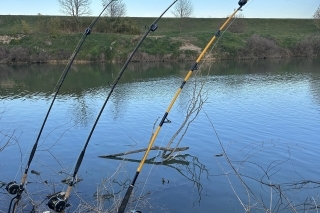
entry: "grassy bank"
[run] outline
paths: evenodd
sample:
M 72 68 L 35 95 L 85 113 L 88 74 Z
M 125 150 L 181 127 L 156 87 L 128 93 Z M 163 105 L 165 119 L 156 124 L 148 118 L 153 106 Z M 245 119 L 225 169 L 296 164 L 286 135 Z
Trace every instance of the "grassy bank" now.
M 317 28 L 312 19 L 235 19 L 232 24 L 222 35 L 210 55 L 210 59 L 245 59 L 278 57 L 276 58 L 301 57 L 320 57 L 320 29 Z M 86 28 L 94 18 L 86 17 L 75 19 L 68 17 L 34 16 L 11 16 L 0 16 L 0 62 L 4 63 L 27 62 L 35 63 L 46 62 L 59 62 L 63 60 L 68 60 Z M 169 18 L 162 18 L 158 23 L 158 30 L 150 34 L 141 47 L 133 60 L 138 61 L 162 61 L 195 60 L 199 53 L 226 19 L 196 18 L 185 19 Z M 153 22 L 156 18 L 121 18 L 115 19 L 103 17 L 96 24 L 77 57 L 79 61 L 103 62 L 108 61 L 125 61 L 149 25 Z

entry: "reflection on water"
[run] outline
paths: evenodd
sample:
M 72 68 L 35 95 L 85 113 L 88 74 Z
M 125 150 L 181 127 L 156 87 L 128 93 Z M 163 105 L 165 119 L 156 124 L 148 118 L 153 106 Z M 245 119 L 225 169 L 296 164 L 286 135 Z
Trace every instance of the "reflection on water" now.
M 20 65 L 12 66 L 0 65 L 1 70 L 0 75 L 1 96 L 18 95 L 24 96 L 20 93 L 37 93 L 41 92 L 46 94 L 52 92 L 61 74 L 64 69 L 64 65 Z M 61 93 L 64 94 L 80 95 L 80 93 L 89 89 L 103 87 L 107 87 L 111 84 L 121 68 L 121 64 L 88 64 L 84 65 L 73 65 L 63 85 Z M 187 70 L 186 66 L 182 64 L 152 63 L 131 63 L 122 77 L 119 83 L 130 83 L 152 78 L 159 78 L 177 74 L 182 70 Z
M 204 194 L 205 186 L 203 186 L 201 179 L 205 178 L 209 181 L 209 169 L 205 165 L 200 162 L 198 157 L 187 154 L 177 154 L 174 159 L 170 159 L 165 161 L 162 161 L 156 158 L 160 156 L 155 156 L 150 158 L 145 161 L 145 164 L 148 165 L 162 167 L 167 167 L 170 169 L 175 171 L 191 183 L 198 194 L 198 198 L 193 201 L 195 203 L 200 203 Z M 118 157 L 105 157 L 108 159 L 120 161 L 133 162 L 136 167 L 140 163 L 141 159 L 134 159 Z M 163 187 L 170 185 L 170 178 L 165 178 L 162 176 L 160 177 Z M 136 193 L 138 194 L 142 192 Z
M 13 65 L 15 66 L 0 65 L 0 78 L 1 96 L 12 94 L 16 95 L 22 92 L 37 93 L 42 93 L 46 94 L 52 92 L 64 68 L 64 65 Z M 221 61 L 212 63 L 206 63 L 201 65 L 201 70 L 210 70 L 210 75 L 234 75 L 266 73 L 274 75 L 275 74 L 282 75 L 289 74 L 318 73 L 318 69 L 320 65 L 319 60 L 313 59 L 297 59 L 295 60 L 283 60 L 243 61 Z M 86 91 L 90 89 L 109 86 L 118 73 L 122 66 L 121 64 L 87 64 L 83 65 L 74 65 L 68 75 L 64 84 L 62 94 L 67 94 L 80 95 L 80 92 Z M 131 63 L 128 67 L 121 79 L 120 83 L 129 83 L 149 80 L 153 78 L 159 78 L 171 76 L 177 76 L 184 77 L 185 72 L 190 68 L 188 63 Z
M 302 210 L 301 206 L 293 206 L 302 212 L 315 206 L 308 200 L 312 196 L 316 198 L 318 182 L 313 182 L 319 177 L 317 156 L 320 150 L 318 143 L 320 127 L 320 59 L 297 59 L 285 61 L 224 61 L 201 65 L 208 99 L 198 117 L 191 125 L 181 144 L 191 148 L 187 151 L 182 152 L 173 160 L 162 164 L 158 161 L 154 162 L 158 155 L 151 152 L 150 161 L 144 167 L 139 177 L 131 210 L 138 203 L 139 208 L 146 211 L 161 212 L 211 212 L 213 208 L 218 212 L 238 212 L 245 208 L 240 204 L 250 205 L 258 212 L 270 204 L 270 189 L 275 202 L 280 196 L 294 202 L 298 205 L 305 203 L 306 208 Z M 97 126 L 87 149 L 79 174 L 83 180 L 75 188 L 75 195 L 71 199 L 74 209 L 83 204 L 78 196 L 93 205 L 108 200 L 103 206 L 109 209 L 115 208 L 115 203 L 121 199 L 137 167 L 137 163 L 142 157 L 142 153 L 135 154 L 126 160 L 106 160 L 96 157 L 146 147 L 157 119 L 163 114 L 192 63 L 131 63 L 116 88 Z M 39 176 L 30 173 L 28 191 L 35 202 L 42 203 L 43 194 L 49 194 L 57 190 L 64 190 L 65 185 L 60 182 L 71 174 L 75 162 L 96 117 L 109 91 L 111 84 L 121 68 L 121 64 L 88 64 L 73 66 L 63 85 L 47 122 L 31 169 L 40 172 Z M 51 101 L 55 85 L 64 69 L 64 65 L 22 65 L 8 66 L 0 65 L 0 134 L 0 146 L 11 138 L 10 145 L 0 152 L 1 181 L 6 183 L 14 179 L 19 181 L 21 171 L 32 146 Z M 168 118 L 172 123 L 165 123 L 154 145 L 162 146 L 168 142 L 182 122 L 186 104 L 195 81 L 192 77 L 180 95 Z M 9 198 L 4 191 L 4 197 L 0 198 L 0 210 L 6 211 Z M 277 212 L 289 203 L 284 202 L 271 205 L 278 208 L 271 212 Z M 303 188 L 297 188 L 311 183 L 315 184 L 307 191 Z M 258 198 L 253 195 L 247 196 L 248 190 L 246 183 Z M 226 154 L 221 148 L 217 135 L 224 146 Z M 286 189 L 283 193 L 279 190 L 279 186 Z M 23 203 L 30 206 L 28 198 Z M 205 75 L 210 69 L 210 77 Z M 240 203 L 235 193 L 242 199 Z M 228 154 L 229 161 L 225 158 Z

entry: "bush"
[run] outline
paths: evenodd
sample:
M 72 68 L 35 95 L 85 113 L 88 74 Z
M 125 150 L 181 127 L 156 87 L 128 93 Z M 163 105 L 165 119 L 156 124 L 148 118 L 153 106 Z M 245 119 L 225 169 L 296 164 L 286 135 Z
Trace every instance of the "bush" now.
M 25 20 L 21 20 L 22 31 L 24 34 L 28 34 L 31 33 L 31 29 L 29 25 Z
M 11 28 L 11 33 L 13 34 L 17 34 L 22 33 L 21 28 L 21 22 L 17 21 L 15 21 Z
M 59 50 L 58 49 L 54 55 L 54 59 L 59 60 L 64 60 L 69 59 L 72 53 L 72 52 L 66 50 L 60 49 Z
M 7 62 L 8 51 L 6 47 L 0 46 L 0 62 Z
M 32 31 L 30 25 L 24 20 L 17 21 L 19 20 L 15 21 L 11 28 L 12 33 L 15 34 L 22 34 L 20 33 L 26 34 L 30 34 Z
M 287 54 L 286 52 L 283 48 L 279 47 L 275 41 L 269 38 L 266 38 L 259 35 L 252 35 L 248 40 L 245 48 L 243 52 L 242 50 L 242 55 L 245 57 L 254 58 L 281 57 L 287 56 L 288 52 Z
M 320 36 L 318 35 L 311 35 L 309 36 L 308 36 L 304 39 L 296 44 L 293 49 L 292 51 L 294 55 L 294 56 L 305 57 L 313 57 L 320 56 Z
M 125 18 L 106 18 L 102 20 L 97 24 L 96 30 L 100 33 L 117 33 L 133 35 L 141 33 L 140 32 L 139 26 L 133 21 L 129 19 Z
M 9 48 L 8 60 L 12 62 L 29 62 L 30 58 L 30 52 L 27 48 L 19 47 L 15 47 L 10 49 Z

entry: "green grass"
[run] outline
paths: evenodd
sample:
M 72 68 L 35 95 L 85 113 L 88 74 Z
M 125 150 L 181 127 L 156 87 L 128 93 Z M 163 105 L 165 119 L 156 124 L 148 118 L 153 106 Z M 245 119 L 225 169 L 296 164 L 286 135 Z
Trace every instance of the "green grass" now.
M 51 59 L 61 60 L 62 56 L 71 54 L 79 41 L 84 31 L 95 17 L 81 17 L 75 23 L 73 18 L 67 17 L 35 16 L 18 16 L 2 15 L 0 18 L 0 35 L 7 35 L 14 36 L 18 34 L 25 36 L 20 40 L 14 40 L 9 44 L 4 44 L 0 43 L 0 46 L 7 48 L 21 47 L 28 48 L 32 54 L 37 54 L 40 50 L 48 53 Z M 220 18 L 188 18 L 184 19 L 172 18 L 161 18 L 158 23 L 158 28 L 155 32 L 151 32 L 139 50 L 151 55 L 163 55 L 170 54 L 175 58 L 182 54 L 193 57 L 198 54 L 196 51 L 190 50 L 180 51 L 179 48 L 185 44 L 192 44 L 203 49 L 209 41 L 214 35 L 226 19 Z M 251 36 L 256 34 L 274 41 L 281 47 L 290 49 L 310 35 L 319 35 L 320 31 L 316 26 L 313 19 L 241 19 L 241 21 L 237 19 L 231 24 L 235 27 L 241 23 L 241 32 L 233 33 L 231 30 L 226 32 L 218 39 L 218 43 L 215 51 L 227 52 L 232 56 L 245 47 L 246 43 Z M 110 18 L 102 17 L 97 23 L 92 32 L 87 38 L 81 50 L 78 55 L 77 59 L 84 60 L 99 61 L 103 56 L 107 61 L 118 60 L 125 60 L 131 52 L 147 29 L 156 18 L 123 18 L 119 21 L 126 24 L 118 28 L 125 27 L 133 27 L 125 33 L 104 33 L 110 30 L 107 25 L 113 23 Z M 140 29 L 135 32 L 134 29 Z

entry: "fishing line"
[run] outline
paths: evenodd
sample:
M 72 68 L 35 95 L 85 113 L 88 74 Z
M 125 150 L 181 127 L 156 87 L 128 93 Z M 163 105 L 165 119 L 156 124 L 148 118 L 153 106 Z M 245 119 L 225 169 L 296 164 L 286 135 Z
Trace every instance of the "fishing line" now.
M 49 208 L 57 212 L 63 212 L 67 206 L 67 202 L 70 196 L 72 188 L 74 185 L 75 179 L 84 157 L 86 149 L 88 145 L 92 135 L 99 120 L 107 103 L 111 96 L 116 86 L 127 67 L 134 55 L 145 39 L 150 32 L 152 32 L 156 31 L 158 27 L 157 23 L 162 17 L 178 0 L 175 0 L 155 21 L 151 24 L 149 28 L 141 39 L 131 54 L 113 82 L 112 86 L 106 99 L 99 113 L 95 121 L 86 141 L 82 150 L 78 158 L 71 180 L 67 189 L 65 193 L 63 192 L 56 196 L 50 198 L 48 204 Z
M 85 31 L 82 37 L 82 39 L 78 44 L 67 65 L 58 84 L 58 88 L 57 88 L 52 101 L 47 112 L 39 132 L 35 143 L 34 144 L 30 154 L 29 159 L 22 177 L 20 185 L 15 182 L 17 181 L 13 181 L 7 184 L 6 189 L 10 195 L 15 195 L 17 196 L 13 197 L 10 203 L 8 211 L 10 213 L 12 201 L 15 200 L 12 211 L 12 213 L 15 213 L 23 191 L 25 190 L 25 186 L 27 181 L 28 171 L 36 151 L 38 144 L 40 138 L 46 122 L 47 120 L 55 100 L 66 77 L 76 56 L 86 39 L 88 35 L 90 35 L 91 31 L 93 27 L 107 7 L 115 0 L 111 0 L 103 9 L 99 15 L 93 21 Z

